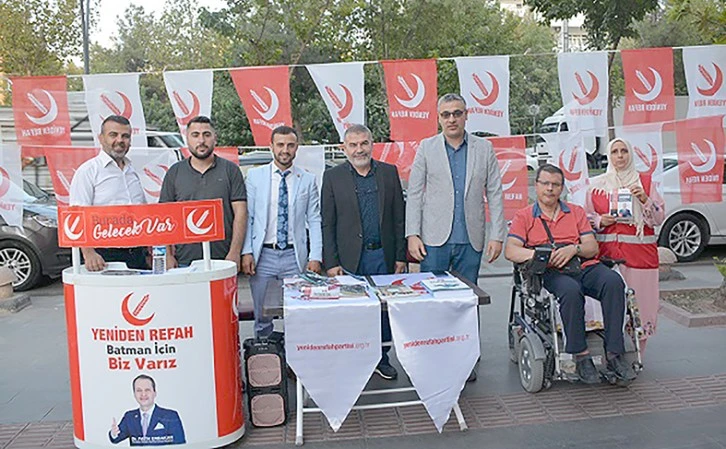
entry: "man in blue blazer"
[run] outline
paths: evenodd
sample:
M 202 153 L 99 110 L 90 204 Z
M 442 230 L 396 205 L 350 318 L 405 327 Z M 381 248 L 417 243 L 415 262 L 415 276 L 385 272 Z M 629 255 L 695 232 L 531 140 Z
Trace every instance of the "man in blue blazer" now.
M 135 398 L 140 408 L 127 411 L 118 425 L 114 417 L 108 439 L 115 444 L 130 438 L 130 446 L 152 446 L 176 444 L 186 444 L 185 436 L 181 419 L 176 411 L 163 408 L 155 404 L 156 392 L 155 382 L 153 378 L 143 373 L 134 379 L 132 383 Z
M 293 165 L 298 147 L 299 137 L 296 130 L 287 126 L 280 126 L 273 130 L 271 138 L 272 163 L 249 170 L 246 181 L 248 216 L 247 232 L 242 253 L 242 271 L 250 276 L 250 284 L 254 307 L 255 323 L 254 330 L 257 337 L 271 335 L 273 328 L 272 319 L 263 315 L 263 306 L 269 280 L 280 279 L 298 274 L 306 269 L 317 273 L 321 273 L 322 247 L 321 220 L 318 188 L 314 175 Z M 310 252 L 308 255 L 308 232 L 310 240 Z

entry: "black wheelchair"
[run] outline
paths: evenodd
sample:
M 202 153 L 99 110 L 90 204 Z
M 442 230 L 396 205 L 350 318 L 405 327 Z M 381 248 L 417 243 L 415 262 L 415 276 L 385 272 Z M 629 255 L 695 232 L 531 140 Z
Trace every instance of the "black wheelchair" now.
M 573 355 L 565 353 L 557 299 L 543 287 L 542 276 L 546 267 L 533 267 L 534 264 L 514 264 L 514 284 L 512 289 L 508 329 L 508 337 L 511 362 L 517 364 L 522 388 L 531 393 L 550 388 L 555 380 L 577 381 L 576 366 Z M 630 383 L 617 378 L 614 372 L 608 370 L 604 345 L 604 329 L 599 301 L 586 296 L 586 334 L 588 347 L 602 380 L 614 385 L 626 386 Z M 624 325 L 625 360 L 632 365 L 636 374 L 643 370 L 639 339 L 643 332 L 633 289 L 626 287 L 626 307 Z M 617 271 L 617 266 L 624 260 L 600 260 L 607 266 Z M 600 320 L 596 319 L 599 312 Z

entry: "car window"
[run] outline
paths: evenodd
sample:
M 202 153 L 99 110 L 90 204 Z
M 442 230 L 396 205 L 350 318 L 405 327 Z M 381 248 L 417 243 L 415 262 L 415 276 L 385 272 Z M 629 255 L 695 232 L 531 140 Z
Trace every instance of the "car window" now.
M 663 163 L 663 170 L 664 172 L 678 166 L 678 160 L 674 158 L 664 158 Z
M 184 143 L 182 138 L 180 134 L 166 134 L 157 137 L 164 143 L 163 147 L 164 146 L 171 148 L 183 147 Z
M 154 148 L 163 147 L 163 143 L 155 136 L 147 136 L 147 146 L 151 148 Z
M 561 132 L 566 131 L 568 131 L 568 126 L 566 122 L 562 122 L 559 129 Z
M 24 201 L 31 202 L 34 200 L 48 200 L 51 196 L 37 186 L 23 179 Z
M 540 129 L 540 133 L 550 133 L 557 132 L 558 128 L 558 124 L 557 123 L 554 123 L 550 124 L 546 124 L 542 125 Z

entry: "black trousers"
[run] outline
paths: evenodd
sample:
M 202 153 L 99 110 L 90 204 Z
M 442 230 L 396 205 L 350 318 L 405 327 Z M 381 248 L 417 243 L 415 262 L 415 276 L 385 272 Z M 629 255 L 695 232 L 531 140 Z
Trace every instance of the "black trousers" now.
M 600 301 L 603 314 L 605 330 L 605 347 L 607 351 L 616 354 L 624 353 L 623 326 L 625 311 L 625 285 L 620 275 L 599 263 L 585 268 L 578 276 L 569 276 L 549 269 L 543 279 L 545 288 L 558 298 L 566 342 L 565 349 L 567 353 L 575 354 L 585 351 L 587 347 L 585 332 L 584 309 L 585 295 L 592 297 Z
M 358 269 L 356 274 L 361 275 L 376 275 L 389 274 L 386 266 L 383 247 L 372 251 L 365 249 L 362 249 Z M 381 311 L 381 324 L 382 342 L 387 343 L 392 341 L 392 336 L 389 317 L 387 311 Z M 390 364 L 388 354 L 391 346 L 382 346 L 382 354 L 381 363 L 386 365 Z
M 132 248 L 97 248 L 96 251 L 103 258 L 105 262 L 125 262 L 130 269 L 148 269 L 148 267 L 146 259 L 147 251 L 145 247 L 134 247 Z

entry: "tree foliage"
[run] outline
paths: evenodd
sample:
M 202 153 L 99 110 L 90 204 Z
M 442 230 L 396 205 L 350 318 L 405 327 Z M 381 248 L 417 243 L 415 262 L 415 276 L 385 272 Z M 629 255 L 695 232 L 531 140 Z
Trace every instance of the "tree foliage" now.
M 70 57 L 79 55 L 81 34 L 80 29 L 80 20 L 77 13 L 77 0 L 3 0 L 0 4 L 0 72 L 17 75 L 35 75 L 60 74 Z
M 587 31 L 587 40 L 590 47 L 596 50 L 617 49 L 622 38 L 636 37 L 635 22 L 643 19 L 647 13 L 657 8 L 659 0 L 525 0 L 525 4 L 530 5 L 548 23 L 553 20 L 566 20 L 581 14 L 584 18 L 583 28 Z
M 42 75 L 55 75 L 62 74 L 71 57 L 79 55 L 81 42 L 80 21 L 77 12 L 77 0 L 1 0 L 0 5 L 0 73 L 19 76 Z M 5 90 L 9 87 L 0 84 L 0 89 Z M 9 103 L 11 97 L 7 96 L 5 100 Z
M 691 30 L 696 30 L 705 43 L 726 44 L 726 3 L 722 0 L 671 0 L 668 4 L 668 17 L 671 22 L 680 23 L 685 25 Z

